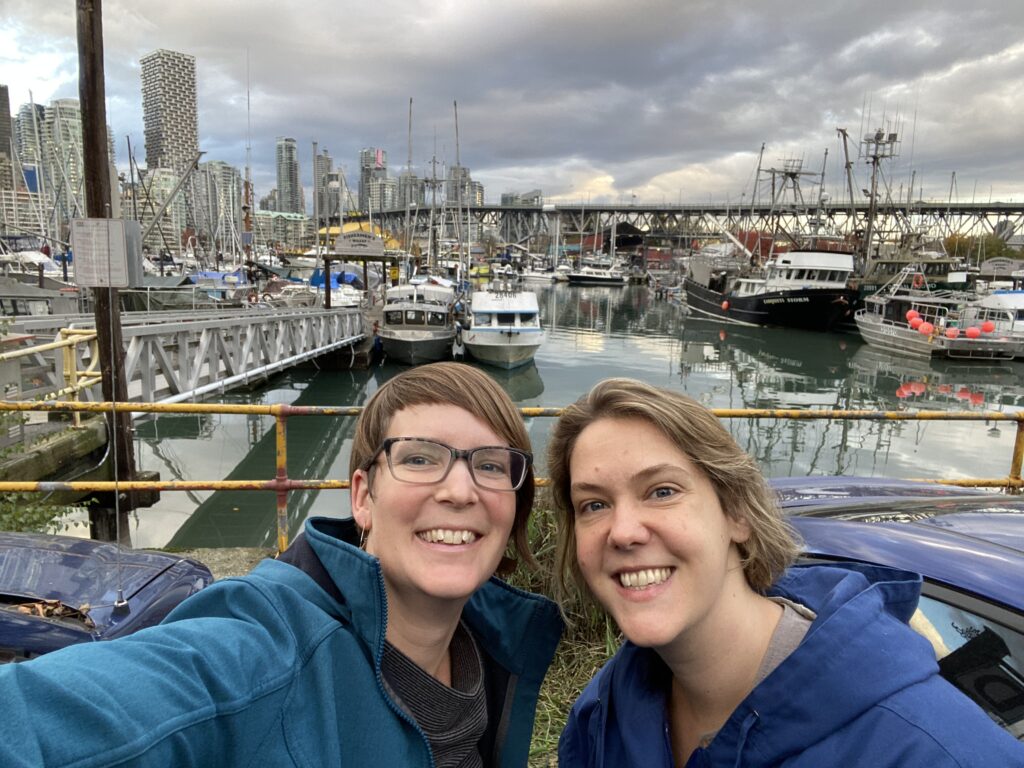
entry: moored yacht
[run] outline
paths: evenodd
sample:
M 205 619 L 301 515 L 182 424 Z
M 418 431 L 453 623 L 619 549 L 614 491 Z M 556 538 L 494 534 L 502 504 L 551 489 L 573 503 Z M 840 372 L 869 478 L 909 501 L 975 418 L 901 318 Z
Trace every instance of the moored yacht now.
M 471 294 L 469 327 L 461 333 L 469 354 L 481 363 L 507 369 L 517 368 L 532 361 L 543 340 L 543 330 L 540 323 L 539 307 L 536 294 L 510 283 L 502 281 L 492 283 L 484 290 L 476 290 Z
M 618 265 L 608 261 L 584 261 L 579 268 L 568 272 L 568 282 L 572 285 L 599 285 L 622 286 L 626 285 L 626 275 Z

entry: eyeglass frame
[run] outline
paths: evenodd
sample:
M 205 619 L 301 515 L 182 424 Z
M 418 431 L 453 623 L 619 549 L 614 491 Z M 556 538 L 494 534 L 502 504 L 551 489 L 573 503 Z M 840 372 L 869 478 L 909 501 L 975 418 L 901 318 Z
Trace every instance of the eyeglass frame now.
M 465 460 L 471 478 L 475 486 L 484 490 L 502 492 L 518 492 L 525 485 L 534 458 L 531 452 L 508 446 L 482 446 L 470 449 L 458 449 L 431 438 L 415 437 L 390 437 L 383 440 L 377 450 L 360 468 L 368 473 L 381 454 L 385 454 L 386 462 L 392 478 L 399 482 L 411 485 L 433 485 L 441 483 L 447 478 L 456 462 L 461 459 Z M 449 451 L 450 459 L 447 467 L 441 477 L 435 480 L 420 482 L 402 479 L 396 475 L 391 459 L 391 448 L 395 443 L 411 441 L 425 442 L 436 445 Z M 522 477 L 518 484 L 508 489 L 487 487 L 479 482 L 474 471 L 471 458 L 478 451 L 495 449 L 503 450 L 522 457 L 526 462 Z

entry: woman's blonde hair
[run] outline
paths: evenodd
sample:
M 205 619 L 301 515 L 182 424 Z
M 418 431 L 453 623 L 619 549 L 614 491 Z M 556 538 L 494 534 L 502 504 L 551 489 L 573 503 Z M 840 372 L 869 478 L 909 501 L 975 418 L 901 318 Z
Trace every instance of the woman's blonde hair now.
M 387 381 L 370 399 L 357 422 L 350 457 L 350 477 L 376 454 L 385 438 L 392 419 L 397 412 L 407 407 L 422 405 L 454 405 L 470 413 L 485 423 L 511 447 L 530 452 L 531 446 L 528 434 L 520 413 L 507 394 L 490 376 L 474 367 L 459 363 L 442 362 L 410 368 Z M 531 564 L 535 562 L 529 548 L 527 523 L 533 504 L 535 491 L 534 470 L 531 462 L 523 486 L 516 493 L 516 510 L 511 539 L 517 556 Z M 514 566 L 515 560 L 505 557 L 498 571 L 507 574 Z
M 579 594 L 588 594 L 576 560 L 575 513 L 571 499 L 570 462 L 577 438 L 588 425 L 605 418 L 642 419 L 656 427 L 703 472 L 712 484 L 723 510 L 734 519 L 745 521 L 750 529 L 750 537 L 739 546 L 745 577 L 752 588 L 763 593 L 793 561 L 799 551 L 797 534 L 784 519 L 773 492 L 753 459 L 741 449 L 713 413 L 696 401 L 680 393 L 623 377 L 602 381 L 564 411 L 556 423 L 548 444 L 548 469 L 553 500 L 558 514 L 555 588 L 562 603 Z

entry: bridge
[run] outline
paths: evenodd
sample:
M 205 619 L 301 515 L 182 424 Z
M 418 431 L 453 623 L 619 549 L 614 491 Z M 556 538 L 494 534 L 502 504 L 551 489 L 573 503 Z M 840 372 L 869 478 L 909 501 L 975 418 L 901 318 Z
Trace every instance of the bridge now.
M 365 319 L 360 309 L 289 308 L 256 310 L 244 309 L 180 312 L 121 312 L 122 334 L 126 349 L 122 374 L 128 383 L 129 400 L 168 403 L 189 401 L 209 393 L 258 382 L 287 368 L 324 355 L 349 351 L 354 361 L 356 345 L 366 338 Z M 21 370 L 17 399 L 48 399 L 73 397 L 87 402 L 102 399 L 96 324 L 93 315 L 50 315 L 17 317 L 7 332 L 23 336 L 22 348 L 0 356 L 0 361 L 20 361 Z
M 485 205 L 431 210 L 428 205 L 374 212 L 374 219 L 392 234 L 409 233 L 410 238 L 427 238 L 431 224 L 441 222 L 445 232 L 463 232 L 468 221 L 475 232 L 480 228 L 494 230 L 505 241 L 541 248 L 558 237 L 566 243 L 609 229 L 614 224 L 630 224 L 644 233 L 645 241 L 686 244 L 691 241 L 719 237 L 726 231 L 754 230 L 807 235 L 814 231 L 849 236 L 864 228 L 871 207 L 868 201 L 851 204 L 753 203 L 740 201 L 732 204 L 683 205 L 659 204 L 602 205 L 598 204 L 514 205 Z M 999 231 L 1024 232 L 1024 201 L 975 203 L 929 201 L 879 202 L 873 223 L 877 238 L 897 241 L 902 236 L 919 235 L 929 239 L 943 239 L 952 235 L 983 236 Z

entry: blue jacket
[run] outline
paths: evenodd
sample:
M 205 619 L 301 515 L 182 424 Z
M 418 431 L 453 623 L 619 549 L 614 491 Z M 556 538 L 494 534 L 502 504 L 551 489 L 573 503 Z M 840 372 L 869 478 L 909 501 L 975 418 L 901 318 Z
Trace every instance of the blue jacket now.
M 873 767 L 1024 766 L 1024 747 L 989 719 L 982 710 L 940 676 L 931 645 L 906 624 L 918 603 L 920 577 L 888 568 L 864 566 L 811 566 L 791 568 L 769 592 L 810 607 L 817 615 L 801 645 L 743 700 L 706 749 L 697 749 L 686 764 L 692 768 L 708 766 Z M 588 685 L 574 706 L 559 744 L 559 768 L 669 768 L 673 767 L 666 703 L 669 672 L 655 652 L 627 642 Z
M 108 766 L 432 766 L 433 760 L 424 734 L 385 693 L 380 677 L 387 608 L 379 561 L 341 539 L 353 537 L 351 521 L 317 518 L 306 523 L 305 556 L 292 557 L 298 566 L 274 560 L 263 561 L 246 577 L 217 582 L 181 604 L 160 625 L 119 640 L 71 647 L 24 663 L 0 667 L 0 706 L 6 726 L 0 744 L 0 765 L 5 767 Z M 555 604 L 492 579 L 473 595 L 462 613 L 484 654 L 490 726 L 482 744 L 485 765 L 520 766 L 526 765 L 538 690 L 562 632 Z

